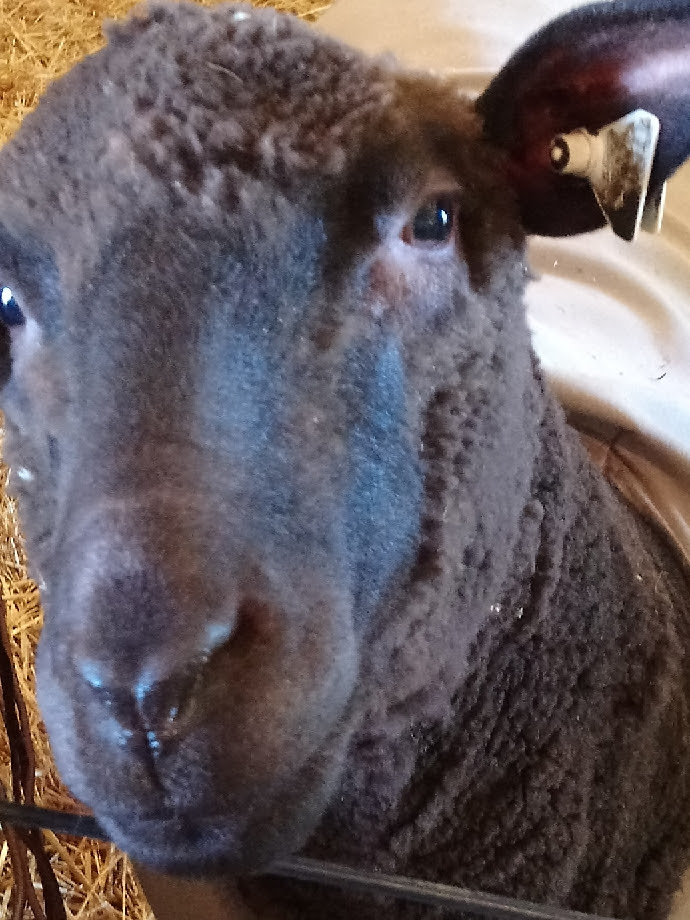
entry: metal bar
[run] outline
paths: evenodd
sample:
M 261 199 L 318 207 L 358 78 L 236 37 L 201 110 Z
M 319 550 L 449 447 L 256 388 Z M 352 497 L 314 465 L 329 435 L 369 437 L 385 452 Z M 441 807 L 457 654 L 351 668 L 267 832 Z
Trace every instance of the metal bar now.
M 304 858 L 294 858 L 273 864 L 265 874 L 272 876 L 335 887 L 348 891 L 389 897 L 430 906 L 472 912 L 477 916 L 497 920 L 607 920 L 611 919 L 546 905 L 540 905 L 501 896 L 475 892 L 449 885 L 408 878 L 352 869 L 348 867 Z M 56 834 L 87 837 L 106 842 L 111 842 L 93 817 L 14 803 L 0 801 L 0 823 L 17 826 L 49 830 Z
M 403 877 L 356 870 L 344 866 L 307 859 L 295 858 L 272 865 L 266 874 L 286 878 L 340 887 L 346 890 L 388 896 L 436 907 L 470 911 L 476 915 L 494 920 L 607 920 L 611 919 L 546 905 L 541 905 L 501 896 L 471 891 L 454 886 Z
M 110 843 L 111 841 L 92 816 L 63 812 L 31 805 L 25 805 L 12 802 L 0 801 L 0 823 L 25 828 L 32 828 L 51 831 L 56 834 L 80 837 L 85 837 Z

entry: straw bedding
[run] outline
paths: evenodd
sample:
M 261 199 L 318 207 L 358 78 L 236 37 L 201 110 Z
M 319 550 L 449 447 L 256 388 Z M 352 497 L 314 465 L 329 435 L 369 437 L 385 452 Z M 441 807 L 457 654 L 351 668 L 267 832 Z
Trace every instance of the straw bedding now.
M 36 103 L 48 83 L 69 68 L 72 63 L 101 44 L 101 24 L 104 19 L 124 16 L 135 4 L 135 0 L 0 0 L 0 143 L 4 142 Z M 27 704 L 36 756 L 36 803 L 49 807 L 74 809 L 76 805 L 55 775 L 47 740 L 34 699 L 33 657 L 42 619 L 38 587 L 27 577 L 26 562 L 15 504 L 5 493 L 8 470 L 0 466 L 0 584 L 7 607 L 8 624 L 16 662 L 17 676 Z M 46 832 L 47 848 L 64 897 L 68 920 L 151 920 L 152 916 L 126 857 L 115 848 L 77 839 L 59 838 Z M 9 918 L 12 877 L 7 841 L 0 832 L 0 918 Z M 328 7 L 330 0 L 278 0 L 257 3 L 312 19 Z M 0 784 L 6 789 L 11 787 L 8 744 L 0 731 Z

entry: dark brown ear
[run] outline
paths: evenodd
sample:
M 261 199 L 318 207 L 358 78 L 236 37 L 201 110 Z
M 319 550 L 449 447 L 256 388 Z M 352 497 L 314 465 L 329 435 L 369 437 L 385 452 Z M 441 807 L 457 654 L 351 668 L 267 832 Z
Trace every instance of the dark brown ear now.
M 520 204 L 525 229 L 530 233 L 558 236 L 586 232 L 602 226 L 604 219 L 587 179 L 557 173 L 551 163 L 551 143 L 557 135 L 584 128 L 593 133 L 636 109 L 644 109 L 659 117 L 661 127 L 650 183 L 650 198 L 659 193 L 663 183 L 690 155 L 690 0 L 613 0 L 579 8 L 553 21 L 529 40 L 507 63 L 477 102 L 477 110 L 484 120 L 487 138 L 507 151 L 507 167 Z

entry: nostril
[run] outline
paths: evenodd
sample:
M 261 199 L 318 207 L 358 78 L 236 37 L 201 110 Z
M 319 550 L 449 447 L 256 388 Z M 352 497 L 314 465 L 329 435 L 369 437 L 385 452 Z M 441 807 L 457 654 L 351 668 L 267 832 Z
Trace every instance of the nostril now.
M 118 747 L 129 747 L 137 735 L 138 723 L 135 705 L 130 693 L 115 684 L 107 675 L 105 669 L 92 660 L 83 659 L 79 662 L 78 669 L 85 685 L 89 688 L 92 701 L 96 702 L 101 712 L 101 717 L 98 721 L 101 733 Z
M 273 619 L 271 609 L 267 604 L 254 598 L 248 597 L 241 602 L 237 610 L 236 624 L 232 640 L 233 649 L 238 653 L 246 652 L 251 646 L 264 645 L 270 641 L 273 630 L 272 625 Z
M 155 751 L 159 748 L 161 738 L 174 732 L 176 724 L 192 710 L 195 690 L 201 681 L 204 662 L 198 662 L 163 679 L 153 682 L 141 679 L 135 688 L 136 707 L 142 726 L 146 732 L 150 748 Z
M 92 689 L 98 692 L 107 692 L 107 686 L 109 682 L 103 670 L 99 664 L 87 658 L 82 658 L 78 661 L 77 668 L 84 682 Z
M 196 646 L 196 656 L 181 666 L 178 664 L 166 674 L 163 664 L 166 658 L 163 651 L 144 668 L 134 688 L 134 697 L 140 722 L 146 733 L 150 748 L 154 752 L 158 750 L 162 739 L 168 738 L 176 732 L 180 723 L 188 717 L 194 705 L 197 692 L 203 681 L 208 664 L 213 655 L 227 644 L 232 635 L 232 622 L 209 623 L 200 636 Z
M 96 699 L 101 706 L 111 710 L 116 710 L 116 715 L 120 718 L 127 720 L 131 715 L 133 708 L 131 697 L 117 686 L 105 669 L 98 663 L 84 657 L 79 663 L 77 667 L 84 683 L 90 688 L 92 697 Z

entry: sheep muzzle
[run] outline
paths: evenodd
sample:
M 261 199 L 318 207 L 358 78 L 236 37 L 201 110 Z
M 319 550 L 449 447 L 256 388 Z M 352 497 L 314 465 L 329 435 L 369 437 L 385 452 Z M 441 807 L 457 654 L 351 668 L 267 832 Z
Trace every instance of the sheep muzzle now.
M 38 660 L 39 694 L 61 772 L 76 794 L 95 811 L 107 831 L 137 858 L 172 871 L 196 865 L 253 868 L 292 850 L 313 827 L 337 773 L 343 744 L 332 742 L 345 728 L 357 665 L 349 602 L 313 571 L 289 574 L 244 549 L 223 547 L 223 567 L 209 544 L 200 549 L 184 525 L 184 506 L 159 494 L 138 505 L 125 501 L 102 504 L 80 519 L 64 547 L 70 558 L 82 560 L 77 576 L 68 564 L 66 578 L 53 577 L 48 619 Z M 172 531 L 179 537 L 173 549 L 163 535 Z

